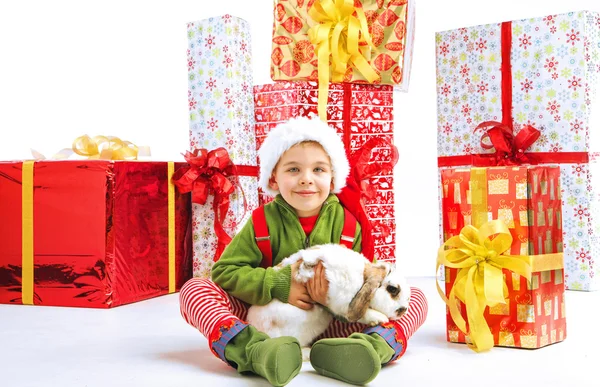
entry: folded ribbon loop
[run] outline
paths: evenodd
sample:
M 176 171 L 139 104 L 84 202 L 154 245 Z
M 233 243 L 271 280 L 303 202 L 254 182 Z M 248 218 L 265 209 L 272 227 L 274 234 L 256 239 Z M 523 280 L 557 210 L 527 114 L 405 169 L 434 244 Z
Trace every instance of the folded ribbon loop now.
M 328 80 L 339 83 L 343 81 L 349 65 L 355 67 L 365 78 L 370 83 L 374 82 L 380 75 L 372 68 L 365 56 L 370 57 L 370 49 L 375 49 L 369 33 L 367 20 L 363 8 L 354 8 L 354 0 L 316 0 L 309 10 L 309 15 L 316 24 L 309 29 L 308 34 L 309 40 L 315 45 L 318 59 L 318 81 L 319 85 L 318 108 L 319 116 L 322 120 L 327 121 L 326 107 L 328 96 Z M 331 72 L 331 78 L 329 78 L 330 67 L 329 69 L 330 56 L 332 61 Z M 361 43 L 366 44 L 362 52 L 359 47 Z
M 437 284 L 438 292 L 448 306 L 452 318 L 459 329 L 470 336 L 472 341 L 471 348 L 478 352 L 487 350 L 494 346 L 494 340 L 484 316 L 485 307 L 504 303 L 508 290 L 503 278 L 502 269 L 508 269 L 530 280 L 532 271 L 531 257 L 508 255 L 504 254 L 510 249 L 513 239 L 508 228 L 504 222 L 499 220 L 495 220 L 485 223 L 478 229 L 471 225 L 466 226 L 461 230 L 460 235 L 449 238 L 439 249 L 437 259 L 438 271 L 440 265 L 459 269 L 448 299 Z M 457 304 L 457 300 L 462 301 L 466 306 L 468 325 L 468 330 Z
M 192 202 L 204 206 L 211 192 L 214 196 L 213 204 L 214 218 L 214 229 L 217 236 L 218 244 L 213 260 L 217 260 L 231 239 L 224 228 L 223 223 L 229 209 L 231 194 L 239 187 L 244 203 L 244 211 L 248 211 L 245 194 L 238 181 L 238 175 L 257 176 L 257 167 L 240 166 L 239 168 L 232 162 L 226 149 L 221 147 L 210 151 L 203 149 L 196 149 L 192 152 L 186 152 L 184 157 L 189 166 L 178 169 L 173 176 L 173 183 L 181 193 L 192 192 Z
M 138 160 L 138 157 L 150 156 L 150 152 L 149 148 L 145 146 L 138 146 L 128 141 L 124 141 L 115 136 L 94 136 L 93 138 L 87 135 L 83 135 L 74 140 L 70 149 L 66 148 L 61 150 L 54 155 L 51 159 L 60 160 L 68 159 L 73 153 L 91 160 L 97 159 L 106 160 Z M 43 160 L 47 158 L 44 155 L 32 149 L 32 154 L 36 160 Z
M 530 125 L 524 126 L 515 137 L 512 129 L 508 126 L 500 122 L 492 121 L 485 121 L 478 125 L 474 130 L 474 133 L 481 129 L 484 133 L 481 138 L 480 144 L 483 149 L 496 149 L 492 157 L 495 158 L 495 165 L 500 166 L 530 164 L 536 163 L 534 155 L 524 152 L 540 137 L 540 131 Z M 490 140 L 490 144 L 485 142 L 486 138 Z M 480 157 L 487 157 L 482 155 Z
M 383 225 L 377 230 L 372 230 L 370 221 L 364 203 L 364 197 L 373 199 L 378 189 L 370 184 L 369 179 L 374 176 L 384 173 L 391 173 L 399 158 L 397 147 L 388 140 L 379 137 L 375 137 L 367 142 L 360 148 L 353 152 L 350 158 L 351 171 L 347 180 L 346 185 L 338 195 L 340 202 L 354 215 L 361 226 L 362 242 L 362 254 L 367 258 L 372 261 L 374 257 L 374 251 L 372 231 L 380 232 L 385 236 L 389 235 L 390 231 L 388 226 Z M 387 161 L 378 161 L 371 162 L 372 152 L 377 148 L 386 148 L 390 149 L 390 154 Z
M 205 149 L 196 149 L 192 152 L 187 151 L 184 157 L 189 165 L 176 171 L 173 177 L 173 183 L 181 193 L 192 192 L 192 202 L 201 205 L 205 204 L 210 191 L 214 194 L 213 209 L 215 215 L 214 222 L 214 229 L 217 236 L 218 244 L 214 259 L 218 259 L 227 244 L 231 241 L 231 237 L 226 233 L 222 223 L 227 214 L 229 207 L 231 193 L 236 189 L 230 179 L 238 180 L 233 173 L 234 168 L 226 149 L 218 148 L 209 152 Z

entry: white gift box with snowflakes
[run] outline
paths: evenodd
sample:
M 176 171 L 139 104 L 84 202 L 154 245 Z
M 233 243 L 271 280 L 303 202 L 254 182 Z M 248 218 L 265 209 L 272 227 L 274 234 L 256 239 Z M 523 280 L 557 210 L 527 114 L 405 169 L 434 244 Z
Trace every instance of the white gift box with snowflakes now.
M 187 24 L 188 48 L 187 54 L 188 70 L 189 135 L 191 149 L 203 147 L 209 151 L 224 146 L 235 165 L 256 166 L 256 144 L 254 130 L 254 109 L 250 26 L 245 20 L 229 15 L 223 15 Z M 209 194 L 207 202 L 203 205 L 193 204 L 193 272 L 196 277 L 209 278 L 217 247 L 217 236 L 214 230 L 213 196 Z M 257 177 L 239 176 L 239 187 L 231 196 L 229 209 L 223 224 L 228 234 L 232 236 L 239 231 L 258 204 L 258 194 Z
M 486 121 L 500 121 L 512 130 L 515 136 L 528 125 L 540 131 L 541 135 L 524 153 L 533 155 L 542 163 L 560 163 L 562 188 L 565 267 L 565 282 L 568 289 L 583 290 L 599 290 L 600 282 L 595 274 L 595 264 L 600 258 L 599 234 L 600 230 L 600 177 L 595 152 L 600 151 L 600 124 L 597 95 L 600 67 L 600 17 L 596 12 L 582 11 L 556 15 L 476 26 L 436 33 L 436 48 L 438 119 L 438 154 L 440 167 L 474 164 L 472 155 L 493 154 L 497 149 L 486 149 L 482 144 L 483 130 L 475 130 L 479 124 Z

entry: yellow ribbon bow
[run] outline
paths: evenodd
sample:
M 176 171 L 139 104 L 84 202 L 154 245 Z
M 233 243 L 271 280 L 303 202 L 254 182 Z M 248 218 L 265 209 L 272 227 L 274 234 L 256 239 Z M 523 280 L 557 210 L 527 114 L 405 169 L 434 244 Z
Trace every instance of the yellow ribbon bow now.
M 478 352 L 487 350 L 494 346 L 493 336 L 484 317 L 485 307 L 504 303 L 508 291 L 501 269 L 506 268 L 530 280 L 532 271 L 532 257 L 504 255 L 510 248 L 513 239 L 505 223 L 499 220 L 494 220 L 485 223 L 478 229 L 471 225 L 466 226 L 461 230 L 460 235 L 449 238 L 438 250 L 437 266 L 438 270 L 440 265 L 459 269 L 455 282 L 447 299 L 438 283 L 437 287 L 440 295 L 449 308 L 452 318 L 458 327 L 463 333 L 467 333 L 466 324 L 457 305 L 457 300 L 462 301 L 466 306 L 469 328 L 469 335 L 472 341 L 471 348 Z M 546 256 L 558 256 L 562 257 L 562 253 L 543 255 Z
M 378 73 L 372 68 L 359 48 L 359 42 L 367 42 L 367 50 L 375 48 L 369 35 L 367 20 L 363 8 L 354 8 L 354 0 L 316 0 L 309 11 L 309 15 L 317 24 L 311 27 L 308 32 L 309 40 L 317 47 L 319 92 L 318 101 L 318 110 L 319 116 L 323 121 L 327 120 L 326 108 L 328 96 L 329 68 L 329 61 L 330 55 L 332 60 L 331 77 L 332 82 L 342 82 L 349 63 L 360 71 L 367 81 L 372 83 L 379 77 Z M 356 16 L 353 15 L 356 10 Z
M 100 136 L 91 137 L 87 135 L 83 135 L 74 140 L 71 149 L 65 148 L 55 154 L 52 158 L 60 160 L 69 158 L 73 153 L 91 159 L 114 160 L 136 160 L 140 157 L 145 156 L 149 156 L 150 152 L 148 147 L 139 147 L 129 141 L 125 141 L 113 136 Z M 43 155 L 36 151 L 32 150 L 35 160 L 46 159 Z

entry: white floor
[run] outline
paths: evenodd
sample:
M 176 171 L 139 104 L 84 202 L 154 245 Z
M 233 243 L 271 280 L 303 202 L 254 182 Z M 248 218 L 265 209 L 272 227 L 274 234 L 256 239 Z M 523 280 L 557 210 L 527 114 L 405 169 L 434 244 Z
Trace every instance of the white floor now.
M 99 387 L 114 386 L 194 386 L 269 386 L 262 378 L 241 376 L 212 355 L 203 336 L 185 323 L 178 312 L 178 295 L 171 295 L 108 310 L 0 305 L 0 386 L 15 387 L 52 386 L 68 387 L 73 386 Z M 406 354 L 394 364 L 384 368 L 370 386 L 510 386 L 600 386 L 600 339 L 598 319 L 600 293 L 567 292 L 568 336 L 566 341 L 538 350 L 495 348 L 486 353 L 476 354 L 463 345 L 446 343 L 444 307 L 436 292 L 434 278 L 412 278 L 410 283 L 423 289 L 429 297 L 430 309 L 427 321 L 410 341 Z M 314 373 L 309 363 L 305 363 L 301 373 L 288 386 L 345 385 Z

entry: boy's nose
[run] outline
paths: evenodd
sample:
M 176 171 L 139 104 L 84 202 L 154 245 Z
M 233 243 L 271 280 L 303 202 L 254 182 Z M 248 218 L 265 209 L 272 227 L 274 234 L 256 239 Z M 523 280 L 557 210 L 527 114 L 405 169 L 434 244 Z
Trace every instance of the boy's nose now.
M 300 184 L 303 185 L 307 185 L 313 184 L 313 180 L 310 174 L 311 173 L 305 173 L 300 176 Z

